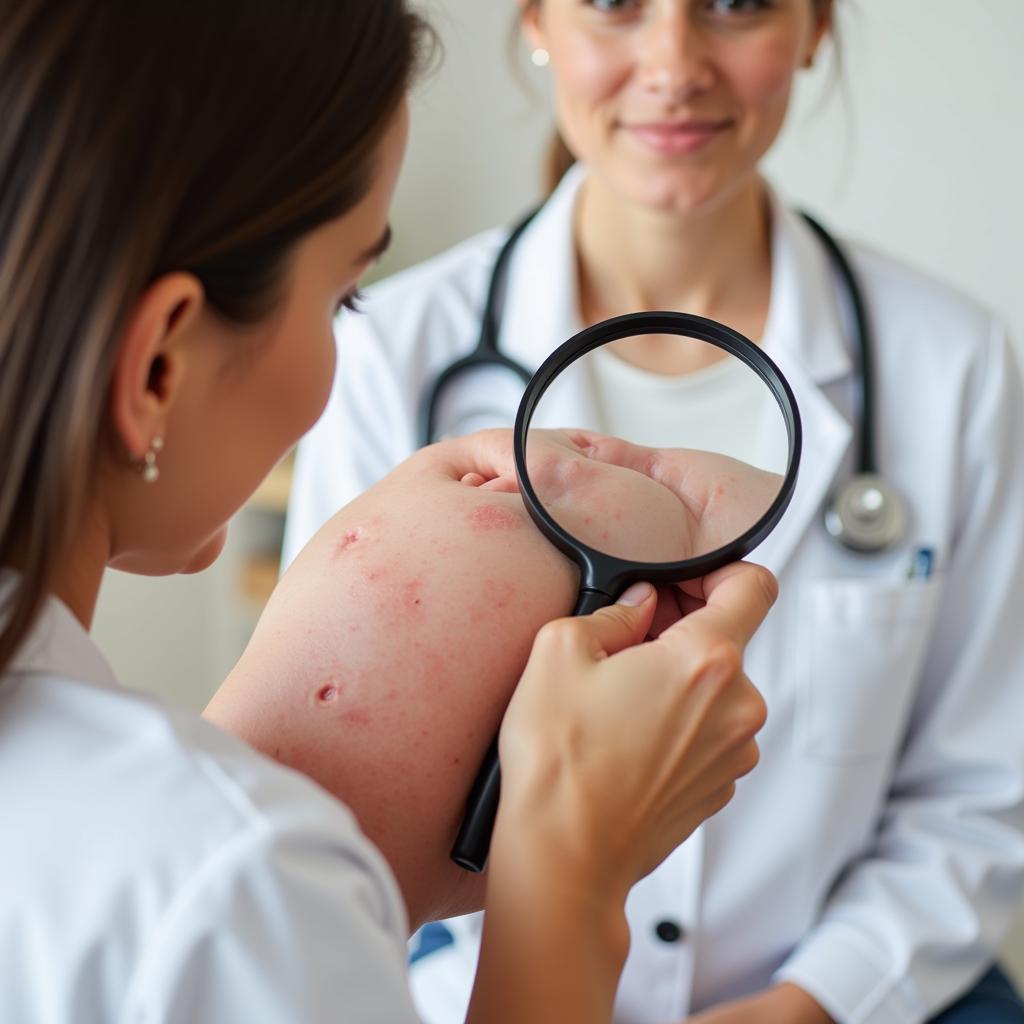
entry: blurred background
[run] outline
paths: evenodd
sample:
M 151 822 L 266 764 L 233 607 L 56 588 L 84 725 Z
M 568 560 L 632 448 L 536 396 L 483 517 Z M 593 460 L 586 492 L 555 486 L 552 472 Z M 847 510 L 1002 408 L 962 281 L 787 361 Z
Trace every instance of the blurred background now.
M 842 57 L 839 78 L 832 53 L 804 74 L 783 136 L 765 166 L 770 178 L 787 200 L 817 213 L 835 230 L 901 257 L 982 300 L 1009 321 L 1024 362 L 1024 173 L 1024 79 L 1018 50 L 1024 35 L 1023 0 L 837 0 Z M 410 146 L 393 213 L 394 244 L 377 276 L 423 259 L 484 228 L 508 221 L 540 198 L 541 159 L 551 128 L 546 99 L 547 73 L 532 66 L 514 34 L 515 0 L 436 0 L 419 4 L 440 32 L 445 52 L 442 65 L 415 93 Z M 98 610 L 94 633 L 122 680 L 199 710 L 241 652 L 274 580 L 288 490 L 286 462 L 236 520 L 225 556 L 211 570 L 194 577 L 154 580 L 109 573 Z M 1024 932 L 1020 927 L 1007 948 L 1011 968 L 1024 984 Z

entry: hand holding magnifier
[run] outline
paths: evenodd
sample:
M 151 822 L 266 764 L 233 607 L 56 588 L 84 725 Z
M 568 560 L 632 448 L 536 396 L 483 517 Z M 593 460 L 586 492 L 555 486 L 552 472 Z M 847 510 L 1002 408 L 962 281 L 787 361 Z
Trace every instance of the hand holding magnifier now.
M 588 614 L 611 603 L 633 582 L 676 583 L 701 577 L 748 554 L 771 532 L 787 507 L 795 486 L 801 447 L 801 424 L 793 392 L 774 363 L 752 342 L 719 323 L 687 314 L 662 312 L 626 315 L 592 326 L 562 345 L 538 369 L 522 397 L 514 430 L 514 456 L 520 491 L 535 525 L 580 569 L 580 591 L 573 615 Z M 485 865 L 498 804 L 500 781 L 496 740 L 490 749 L 468 799 L 466 815 L 452 851 L 452 859 L 467 870 L 480 871 Z M 656 489 L 641 501 L 651 518 L 630 529 L 606 529 L 615 516 L 614 483 Z M 574 393 L 597 396 L 590 420 L 562 433 L 560 453 L 549 431 L 531 429 L 540 426 L 554 427 Z M 624 475 L 588 492 L 587 461 L 620 467 Z M 644 364 L 672 367 L 673 373 L 651 372 Z

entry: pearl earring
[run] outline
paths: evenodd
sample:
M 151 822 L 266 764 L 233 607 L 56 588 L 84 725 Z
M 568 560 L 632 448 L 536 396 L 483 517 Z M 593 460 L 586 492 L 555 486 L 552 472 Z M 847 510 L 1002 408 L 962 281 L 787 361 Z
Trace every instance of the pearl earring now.
M 144 482 L 148 484 L 156 483 L 160 476 L 160 471 L 157 465 L 157 456 L 164 446 L 164 441 L 162 437 L 158 435 L 152 439 L 150 448 L 145 454 L 141 471 L 141 475 Z
M 539 68 L 547 66 L 550 60 L 550 54 L 546 49 L 539 47 L 533 50 L 531 54 L 531 60 L 534 65 Z

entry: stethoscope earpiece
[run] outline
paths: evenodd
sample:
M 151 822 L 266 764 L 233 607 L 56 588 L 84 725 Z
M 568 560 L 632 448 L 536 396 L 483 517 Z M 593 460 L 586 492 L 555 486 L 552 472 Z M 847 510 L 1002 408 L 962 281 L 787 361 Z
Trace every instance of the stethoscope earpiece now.
M 907 526 L 907 506 L 901 495 L 879 475 L 872 473 L 859 473 L 841 485 L 824 511 L 824 521 L 827 532 L 844 547 L 861 554 L 878 553 L 892 546 L 905 535 Z

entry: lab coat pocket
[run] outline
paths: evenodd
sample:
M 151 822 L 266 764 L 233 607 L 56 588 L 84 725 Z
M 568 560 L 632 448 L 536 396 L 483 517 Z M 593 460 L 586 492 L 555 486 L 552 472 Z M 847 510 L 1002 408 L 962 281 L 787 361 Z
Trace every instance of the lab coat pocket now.
M 824 760 L 849 760 L 881 757 L 890 752 L 902 734 L 925 655 L 939 589 L 938 580 L 887 583 L 861 579 L 805 581 L 800 592 L 798 636 L 798 728 L 805 753 Z

